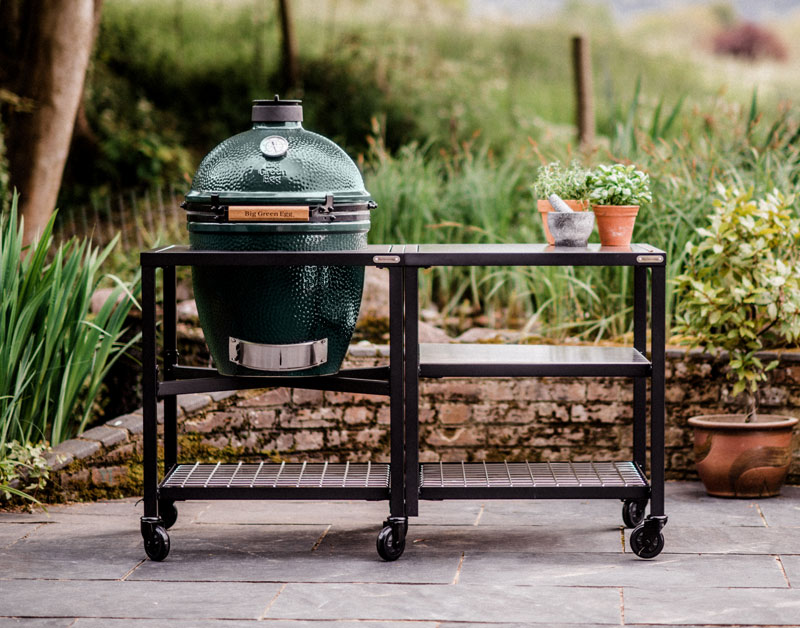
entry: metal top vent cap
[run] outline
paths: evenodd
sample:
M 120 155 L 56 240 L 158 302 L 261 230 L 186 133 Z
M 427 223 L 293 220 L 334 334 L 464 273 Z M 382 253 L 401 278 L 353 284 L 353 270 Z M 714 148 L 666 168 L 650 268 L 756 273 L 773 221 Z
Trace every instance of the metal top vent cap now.
M 301 101 L 297 100 L 281 100 L 277 94 L 273 100 L 253 100 L 251 122 L 303 122 L 303 111 Z

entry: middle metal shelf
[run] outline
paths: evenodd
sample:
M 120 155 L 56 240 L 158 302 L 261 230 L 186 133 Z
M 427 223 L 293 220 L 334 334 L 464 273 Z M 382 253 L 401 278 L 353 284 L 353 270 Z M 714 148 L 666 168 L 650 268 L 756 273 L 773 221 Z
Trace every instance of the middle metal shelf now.
M 420 377 L 485 377 L 592 376 L 646 377 L 651 374 L 652 364 L 637 349 L 626 347 L 474 344 L 420 344 Z

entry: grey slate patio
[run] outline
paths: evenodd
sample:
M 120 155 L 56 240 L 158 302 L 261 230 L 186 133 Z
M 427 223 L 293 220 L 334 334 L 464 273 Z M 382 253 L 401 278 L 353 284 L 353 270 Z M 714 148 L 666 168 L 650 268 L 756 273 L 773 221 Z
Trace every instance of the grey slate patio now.
M 382 502 L 192 502 L 179 504 L 179 520 L 170 532 L 173 550 L 163 564 L 146 560 L 137 526 L 142 504 L 129 500 L 51 507 L 48 513 L 0 513 L 0 625 L 28 628 L 153 628 L 292 627 L 314 625 L 330 628 L 463 628 L 467 626 L 546 626 L 556 628 L 593 628 L 601 626 L 800 626 L 800 487 L 786 487 L 780 498 L 753 500 L 720 500 L 707 497 L 698 483 L 667 484 L 667 524 L 665 552 L 651 562 L 638 559 L 628 548 L 629 531 L 622 531 L 619 502 L 595 501 L 482 502 L 478 501 L 422 502 L 420 517 L 411 520 L 405 555 L 393 564 L 379 560 L 374 542 L 388 505 Z

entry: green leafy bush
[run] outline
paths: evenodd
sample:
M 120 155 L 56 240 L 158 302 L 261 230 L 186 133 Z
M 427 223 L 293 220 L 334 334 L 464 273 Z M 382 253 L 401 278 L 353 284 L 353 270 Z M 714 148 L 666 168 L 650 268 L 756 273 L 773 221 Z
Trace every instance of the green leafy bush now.
M 586 178 L 586 184 L 589 190 L 589 199 L 593 204 L 604 205 L 642 205 L 652 202 L 652 197 L 649 185 L 649 176 L 632 165 L 615 164 L 609 165 L 602 164 L 590 171 Z
M 49 478 L 49 468 L 43 456 L 46 447 L 43 443 L 38 445 L 22 444 L 16 441 L 6 442 L 0 442 L 0 497 L 7 501 L 16 496 L 36 502 L 35 492 L 44 488 Z M 11 487 L 16 482 L 18 487 Z
M 54 445 L 81 432 L 89 420 L 93 403 L 109 367 L 140 337 L 136 334 L 126 344 L 120 342 L 129 311 L 136 302 L 134 294 L 139 283 L 125 284 L 114 277 L 106 277 L 116 285 L 96 315 L 90 314 L 90 300 L 104 278 L 100 273 L 101 266 L 116 243 L 116 239 L 101 251 L 85 240 L 73 239 L 54 248 L 52 234 L 53 216 L 36 245 L 26 248 L 22 246 L 22 228 L 17 219 L 17 198 L 15 194 L 10 212 L 4 217 L 0 226 L 0 278 L 3 296 L 0 306 L 0 411 L 0 442 L 36 443 L 45 439 Z
M 677 331 L 687 335 L 686 343 L 714 352 L 727 351 L 729 361 L 728 377 L 734 382 L 733 394 L 747 393 L 749 415 L 755 414 L 758 385 L 766 379 L 766 372 L 777 365 L 777 360 L 765 366 L 756 352 L 797 341 L 800 336 L 800 222 L 794 214 L 793 200 L 775 191 L 759 199 L 754 198 L 752 189 L 745 192 L 732 188 L 720 188 L 708 228 L 696 229 L 701 241 L 687 244 L 687 269 L 676 278 L 678 294 Z
M 574 160 L 567 168 L 563 167 L 560 162 L 552 162 L 541 167 L 538 172 L 537 178 L 531 187 L 533 195 L 536 199 L 546 199 L 552 194 L 557 194 L 561 199 L 582 200 L 587 196 L 586 180 L 589 171 Z

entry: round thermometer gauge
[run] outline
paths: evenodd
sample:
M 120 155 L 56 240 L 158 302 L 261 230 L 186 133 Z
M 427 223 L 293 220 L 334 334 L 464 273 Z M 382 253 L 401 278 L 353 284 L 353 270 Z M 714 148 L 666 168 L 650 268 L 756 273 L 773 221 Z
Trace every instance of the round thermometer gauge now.
M 268 136 L 263 139 L 260 144 L 260 150 L 266 157 L 275 158 L 282 157 L 287 153 L 289 145 L 287 140 L 283 137 L 279 136 Z

